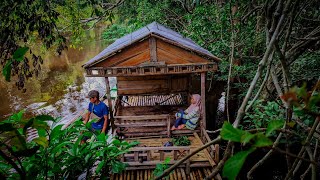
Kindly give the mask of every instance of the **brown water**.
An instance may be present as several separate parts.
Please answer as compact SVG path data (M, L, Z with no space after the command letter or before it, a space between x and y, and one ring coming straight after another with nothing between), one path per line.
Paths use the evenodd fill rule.
M105 93L105 85L104 78L90 78L84 77L84 70L81 66L100 52L107 47L106 42L102 39L101 35L103 28L97 28L87 33L87 34L84 42L76 48L70 48L62 53L59 57L52 52L48 52L44 57L44 63L42 67L42 71L38 78L33 78L28 80L25 85L27 91L23 93L17 89L13 82L9 83L5 81L3 76L0 77L0 120L6 119L8 117L13 113L25 109L27 115L48 114L65 119L71 118L78 112L86 108L89 101L85 97L85 96L89 90L96 89L101 93Z

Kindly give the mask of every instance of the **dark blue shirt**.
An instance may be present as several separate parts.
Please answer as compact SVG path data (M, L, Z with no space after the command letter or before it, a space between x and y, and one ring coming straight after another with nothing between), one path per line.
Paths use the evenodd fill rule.
M92 123L92 128L96 129L100 129L99 130L103 128L104 120L105 122L104 115L108 115L109 113L109 111L107 105L103 102L99 101L101 102L98 104L94 104L90 102L89 104L88 111L95 114L96 115L100 118L98 122Z

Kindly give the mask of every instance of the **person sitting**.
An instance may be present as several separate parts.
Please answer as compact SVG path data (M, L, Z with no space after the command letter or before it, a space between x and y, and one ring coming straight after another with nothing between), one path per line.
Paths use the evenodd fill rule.
M185 127L186 127L191 130L193 130L197 127L197 123L200 117L201 111L201 96L198 94L193 94L191 98L191 104L185 111L181 110L177 113L175 114L176 120L174 126L172 126L171 130L182 129Z
M109 112L108 107L105 103L99 100L99 92L95 90L91 90L88 94L89 99L90 97L90 102L88 107L88 111L85 117L84 124L86 124L89 120L91 113L93 113L100 118L99 121L95 122L91 124L92 130L96 131L100 131L101 129L101 133L106 133L106 131L108 128L109 124L108 120L108 116Z

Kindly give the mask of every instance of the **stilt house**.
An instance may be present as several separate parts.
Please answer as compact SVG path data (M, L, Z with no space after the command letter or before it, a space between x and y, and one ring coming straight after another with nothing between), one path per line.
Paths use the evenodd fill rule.
M128 163L126 172L122 174L115 174L112 179L150 179L152 170L159 163L160 163L167 157L171 158L170 164L174 163L196 148L201 146L210 140L206 130L205 87L206 75L208 71L215 72L218 68L218 63L220 59L198 45L190 39L184 37L178 33L156 22L154 22L142 28L117 40L100 53L83 65L86 71L86 76L91 77L106 77L106 82L109 107L113 107L111 115L114 133L124 137L128 141L136 140L140 142L139 147L132 148L131 151L123 156L122 161ZM200 75L201 84L200 91L202 103L202 114L197 129L193 131L187 129L172 131L170 129L175 120L174 114L180 108L187 108L189 104L188 99L188 95L193 94L191 90L191 81L192 75ZM193 156L171 174L169 179L196 179L207 176L218 161L218 148L211 146L206 149ZM191 146L178 146L164 147L164 143L172 140L171 137L186 135L191 142ZM112 103L110 96L110 90L108 77L117 77L117 99Z

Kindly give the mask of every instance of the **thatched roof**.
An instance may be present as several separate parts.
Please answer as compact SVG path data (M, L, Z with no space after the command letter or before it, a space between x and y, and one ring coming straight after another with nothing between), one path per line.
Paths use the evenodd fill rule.
M102 61L107 58L114 55L118 52L124 48L129 46L132 44L152 35L158 36L165 40L169 43L173 44L187 50L206 57L206 58L211 59L218 61L220 59L215 56L205 49L201 47L191 40L191 39L183 37L182 35L156 22L154 22L136 31L116 40L115 42L110 45L100 53L83 65L84 69L85 68L89 67L97 63Z

